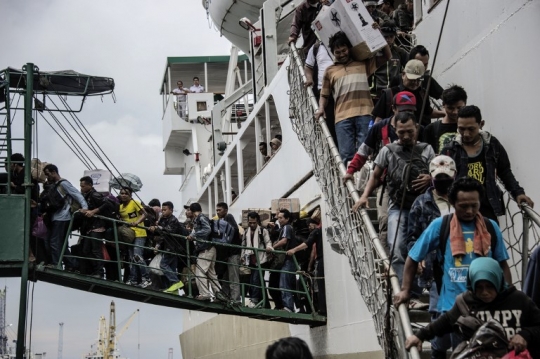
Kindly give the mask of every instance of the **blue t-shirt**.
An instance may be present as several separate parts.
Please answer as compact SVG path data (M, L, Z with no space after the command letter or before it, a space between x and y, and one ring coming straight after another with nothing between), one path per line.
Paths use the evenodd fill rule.
M473 260L480 257L474 253L473 246L474 231L475 227L473 222L468 223L460 222L466 243L466 255L462 257L452 257L449 238L446 245L445 253L442 283L439 300L437 306L438 312L445 312L451 309L455 302L456 297L467 290L467 278L469 266ZM409 252L409 257L417 262L424 260L429 252L436 250L439 260L441 259L441 254L439 250L439 240L442 217L434 220L426 229ZM509 256L504 243L501 232L497 224L491 220L491 222L497 234L497 244L494 252L490 251L489 256L500 262L508 260Z

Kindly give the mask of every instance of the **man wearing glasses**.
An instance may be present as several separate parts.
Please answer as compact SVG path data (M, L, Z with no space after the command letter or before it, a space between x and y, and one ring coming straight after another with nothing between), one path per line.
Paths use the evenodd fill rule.
M377 122L392 115L392 110L391 108L394 95L403 91L408 91L414 94L416 98L416 107L415 116L419 119L418 123L424 126L432 122L431 121L433 110L428 100L426 101L423 116L420 120L420 115L422 111L422 106L425 93L421 87L421 83L425 70L423 63L418 60L414 59L408 61L401 76L402 82L399 86L392 87L383 91L379 100L373 110L372 115L376 118L375 122Z

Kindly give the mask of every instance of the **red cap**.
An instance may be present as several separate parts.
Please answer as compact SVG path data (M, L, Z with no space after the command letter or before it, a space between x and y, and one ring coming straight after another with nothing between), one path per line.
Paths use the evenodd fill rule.
M398 112L405 111L413 111L413 112L417 110L416 105L416 98L414 94L408 91L402 91L395 95L393 103L396 108Z

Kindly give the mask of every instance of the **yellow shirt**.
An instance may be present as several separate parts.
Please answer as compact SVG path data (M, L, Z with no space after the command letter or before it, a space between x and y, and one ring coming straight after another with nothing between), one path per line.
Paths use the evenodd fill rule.
M122 220L129 223L133 223L136 222L140 215L139 213L142 209L140 202L132 199L127 205L120 204L120 208L119 212ZM146 237L147 235L145 229L136 227L131 227L135 232L135 237Z

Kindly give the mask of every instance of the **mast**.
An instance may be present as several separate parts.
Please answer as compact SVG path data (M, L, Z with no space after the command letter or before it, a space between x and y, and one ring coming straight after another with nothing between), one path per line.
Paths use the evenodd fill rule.
M114 301L111 301L110 310L109 328L108 333L108 343L106 351L106 359L113 359L116 351L116 322L115 309L115 305Z

